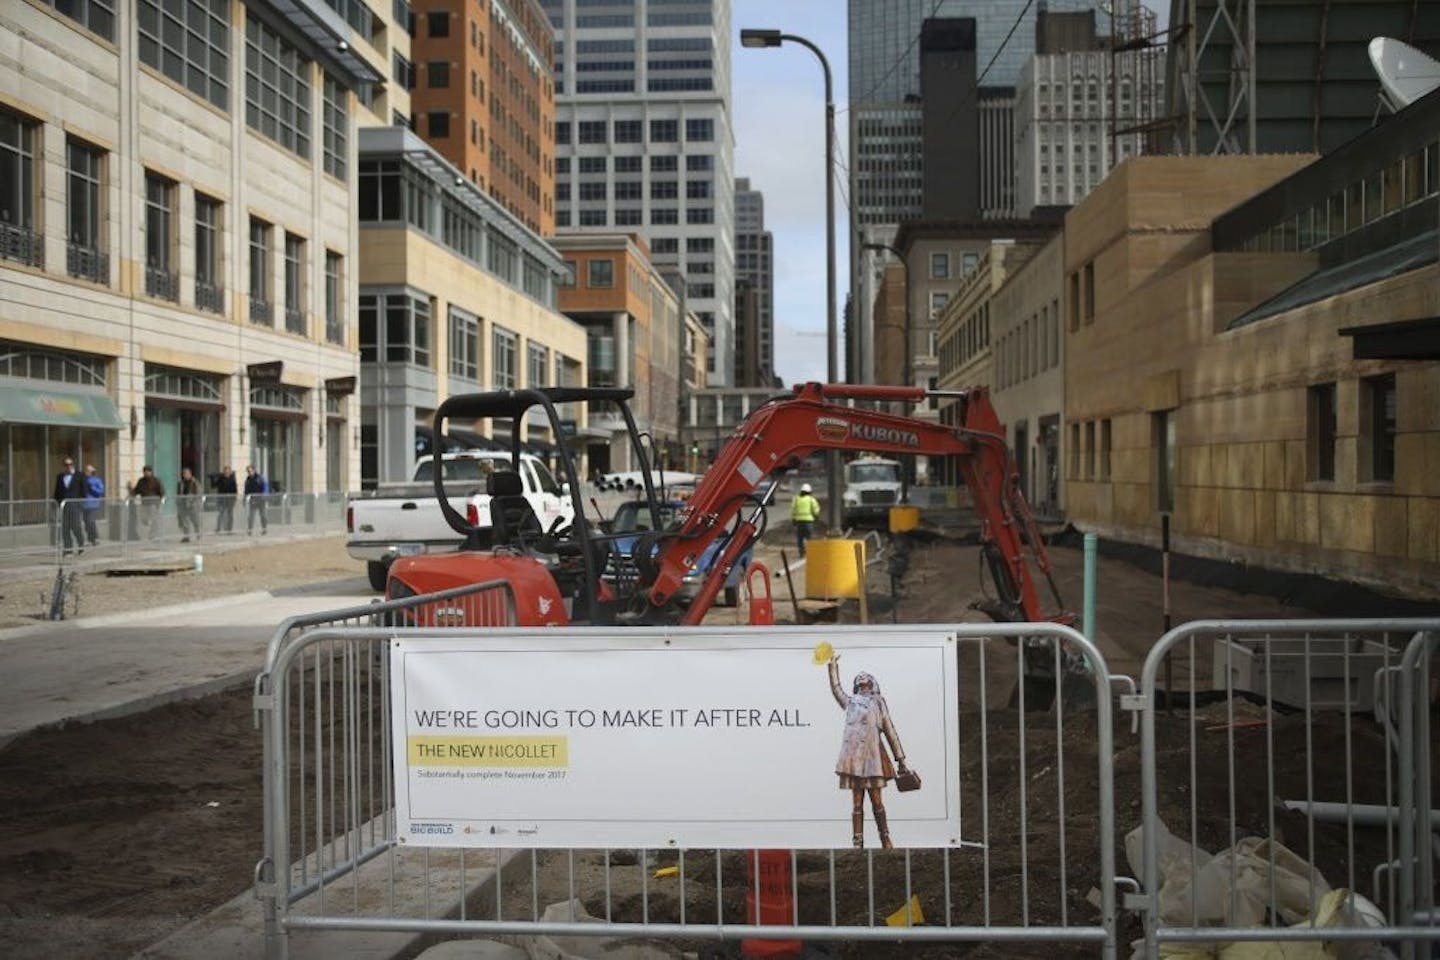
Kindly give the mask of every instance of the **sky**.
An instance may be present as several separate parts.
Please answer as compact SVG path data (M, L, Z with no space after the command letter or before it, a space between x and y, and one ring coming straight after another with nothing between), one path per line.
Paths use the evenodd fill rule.
M732 0L732 104L735 139L735 176L751 178L751 186L764 194L766 226L774 236L776 373L788 384L825 378L827 357L825 275L824 104L823 73L812 51L790 42L778 48L747 49L739 44L739 31L744 28L772 28L803 37L820 47L830 63L833 77L839 174L835 188L837 312L841 374L844 366L843 315L849 280L847 175L848 152L846 4L841 0ZM1145 0L1165 20L1169 2Z

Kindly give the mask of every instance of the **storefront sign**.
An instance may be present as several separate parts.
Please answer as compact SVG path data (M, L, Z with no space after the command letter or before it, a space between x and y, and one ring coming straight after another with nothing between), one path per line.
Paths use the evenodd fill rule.
M347 377L333 378L325 380L325 390L328 395L334 397L347 396L353 394L356 388L356 379L353 375Z
M114 402L107 396L84 393L67 393L53 390L16 386L2 386L0 390L0 422L89 427L104 429L119 429L123 424Z
M283 370L283 361L271 361L247 365L247 375L251 384L277 384L281 382Z
M857 763L876 774L892 840L899 847L947 847L961 843L956 653L952 635L937 627L843 632L787 628L769 632L659 631L623 632L515 631L479 638L395 639L391 649L397 827L402 843L432 846L525 847L838 848L852 845L852 784L842 784L836 768ZM921 788L901 793L882 773L902 757L921 778ZM856 676L871 674L883 696L857 694ZM832 694L827 643L834 645L841 696ZM869 794L864 797L868 845L878 844ZM888 715L893 741L883 733L882 715Z

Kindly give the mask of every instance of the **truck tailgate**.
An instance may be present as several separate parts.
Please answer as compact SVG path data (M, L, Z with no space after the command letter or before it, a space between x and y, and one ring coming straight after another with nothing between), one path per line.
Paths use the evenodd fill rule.
M351 501L354 527L350 537L352 542L421 543L450 542L459 543L463 538L448 525L431 488L429 496L359 498ZM466 510L466 498L462 496L450 496L450 504L464 517Z

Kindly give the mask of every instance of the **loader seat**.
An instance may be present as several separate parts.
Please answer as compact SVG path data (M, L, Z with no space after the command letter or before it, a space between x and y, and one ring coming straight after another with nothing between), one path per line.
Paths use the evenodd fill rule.
M523 534L537 537L544 532L538 517L529 501L523 494L523 482L518 472L511 470L496 470L487 476L486 489L491 498L490 509L493 532L493 543L498 546L516 543Z

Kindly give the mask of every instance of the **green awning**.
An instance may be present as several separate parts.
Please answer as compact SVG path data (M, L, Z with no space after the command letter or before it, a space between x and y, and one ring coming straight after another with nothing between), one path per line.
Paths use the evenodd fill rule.
M0 422L10 423L55 425L111 429L120 429L123 425L118 409L109 397L90 393L72 392L58 389L4 385L0 387Z

